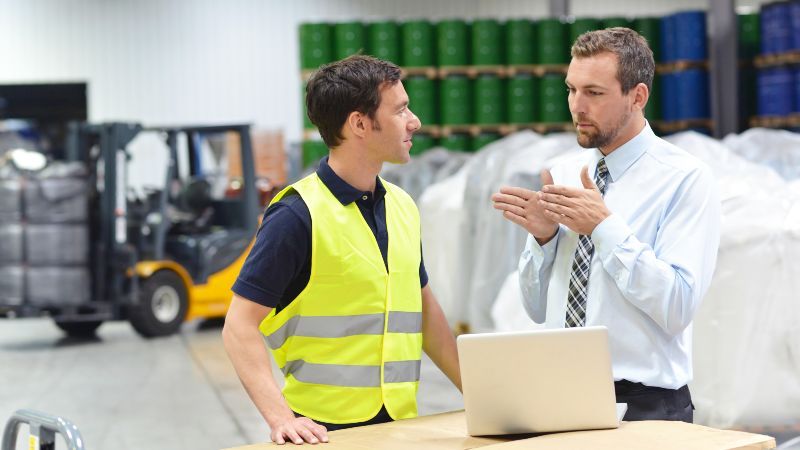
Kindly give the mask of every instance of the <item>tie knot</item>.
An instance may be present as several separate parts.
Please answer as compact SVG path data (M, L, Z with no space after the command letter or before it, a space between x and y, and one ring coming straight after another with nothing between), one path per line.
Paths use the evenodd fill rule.
M605 162L604 158L601 158L597 164L595 176L595 183L602 194L605 194L609 172Z

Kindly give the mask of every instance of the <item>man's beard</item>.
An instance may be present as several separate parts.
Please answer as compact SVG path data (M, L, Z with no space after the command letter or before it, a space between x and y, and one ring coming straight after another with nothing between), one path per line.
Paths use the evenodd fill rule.
M603 131L597 126L593 124L594 129L598 131L594 134L582 133L578 132L577 139L579 145L584 148L602 148L607 146L616 139L620 132L627 123L631 115L631 112L626 112L615 125L611 130ZM578 122L581 122L580 117Z

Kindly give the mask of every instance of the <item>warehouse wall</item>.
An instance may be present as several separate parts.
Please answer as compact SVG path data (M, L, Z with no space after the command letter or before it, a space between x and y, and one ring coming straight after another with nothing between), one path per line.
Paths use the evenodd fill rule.
M547 14L549 2L542 0L394 0L295 0L287 2L260 0L67 0L0 0L0 83L29 82L88 81L90 121L131 120L152 124L203 123L246 121L261 127L282 128L291 142L300 136L300 85L298 72L297 25L305 21L328 21L427 18L433 20L450 17L542 17ZM576 16L661 15L681 9L706 8L707 0L663 0L652 2L617 0L599 2L595 0L571 0L571 10ZM737 5L758 5L759 0L738 1Z

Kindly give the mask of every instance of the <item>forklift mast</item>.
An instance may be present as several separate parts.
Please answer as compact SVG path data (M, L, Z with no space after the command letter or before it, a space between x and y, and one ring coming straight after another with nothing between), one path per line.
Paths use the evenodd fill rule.
M119 316L118 306L132 302L138 290L134 268L143 256L142 250L131 243L128 236L127 163L130 156L125 147L142 131L163 133L169 152L165 188L159 192L158 211L161 219L154 225L152 254L147 257L157 260L166 259L165 250L170 223L166 218L170 183L179 176L178 136L185 133L189 149L188 156L190 176L201 175L198 141L205 135L234 132L239 135L242 170L242 191L239 199L227 201L230 213L235 215L241 228L253 231L257 229L260 210L256 188L255 171L249 124L230 125L171 127L144 127L138 124L124 123L88 124L74 122L71 126L67 145L67 160L85 162L90 174L90 184L96 186L97 198L90 200L96 218L92 226L93 249L90 255L93 275L92 300L115 305L113 316Z

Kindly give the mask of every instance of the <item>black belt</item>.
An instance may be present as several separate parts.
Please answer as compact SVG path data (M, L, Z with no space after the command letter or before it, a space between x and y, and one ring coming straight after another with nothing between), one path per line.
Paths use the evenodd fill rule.
M677 389L664 388L649 386L637 382L633 382L623 379L624 380L615 381L615 391L616 395L627 395L639 393L654 393L652 394L660 393L677 392L681 393L688 392L688 386L685 385Z

